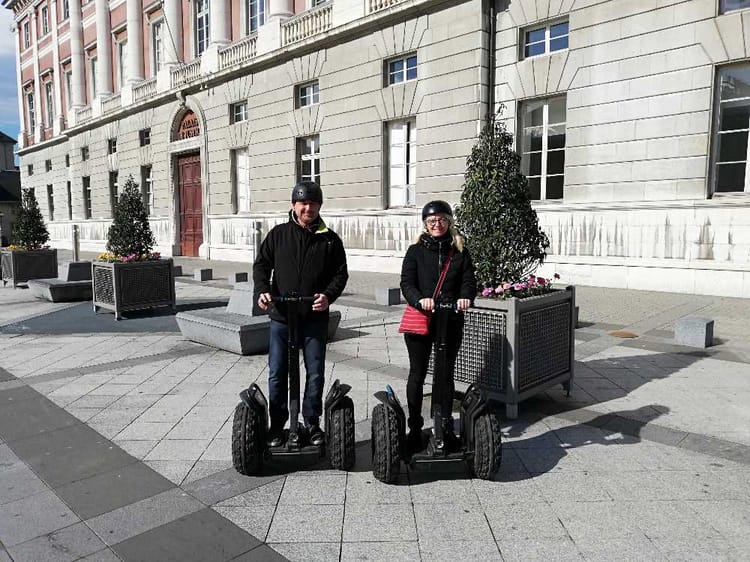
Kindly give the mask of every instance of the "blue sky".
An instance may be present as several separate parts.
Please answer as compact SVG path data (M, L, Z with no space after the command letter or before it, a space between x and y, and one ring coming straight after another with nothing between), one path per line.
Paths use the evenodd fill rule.
M11 29L13 25L13 15L11 10L0 7L0 130L16 140L20 128L19 121L17 97L16 74L14 42L14 35Z

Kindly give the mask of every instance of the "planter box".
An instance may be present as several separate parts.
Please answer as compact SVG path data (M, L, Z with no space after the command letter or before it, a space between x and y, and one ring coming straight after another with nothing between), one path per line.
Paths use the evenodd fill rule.
M9 281L15 287L19 284L35 279L56 278L58 274L57 249L52 249L30 251L22 250L2 250L0 257L2 276L4 287Z
M151 261L133 262L107 262L93 261L92 268L93 303L95 313L100 308L114 311L116 320L120 320L122 312L168 306L175 310L175 285L173 271L173 262L171 258Z
M521 299L496 300L477 298L474 307L466 312L463 336L456 363L454 378L457 383L477 383L489 391L493 398L506 405L506 417L516 419L519 402L554 385L561 384L569 391L574 371L575 288L568 287L544 295Z

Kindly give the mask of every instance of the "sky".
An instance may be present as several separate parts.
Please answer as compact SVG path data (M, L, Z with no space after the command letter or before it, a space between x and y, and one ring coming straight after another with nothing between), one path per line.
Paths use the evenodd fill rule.
M0 6L0 130L12 138L17 139L20 126L19 121L17 97L14 34L11 30L13 23L13 12Z

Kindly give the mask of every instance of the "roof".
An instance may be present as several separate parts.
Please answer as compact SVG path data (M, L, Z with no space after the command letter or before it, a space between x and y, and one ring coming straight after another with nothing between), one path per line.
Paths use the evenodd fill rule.
M16 171L0 171L0 202L20 202L20 173Z
M15 145L17 141L11 137L0 131L0 143L11 143Z

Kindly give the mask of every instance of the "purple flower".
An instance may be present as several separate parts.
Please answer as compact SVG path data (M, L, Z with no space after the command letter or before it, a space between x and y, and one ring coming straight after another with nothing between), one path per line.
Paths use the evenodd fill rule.
M538 278L537 279L537 283L541 286L543 286L547 284L547 280L545 278L541 277L540 277Z
M487 297L491 295L493 291L492 290L491 288L484 288L481 294L482 294L483 297Z
M497 294L499 295L503 293L504 291L505 290L501 287L503 286L499 286L494 289L495 294Z
M516 283L513 285L513 289L517 291L521 291L528 288L526 287L528 287L526 283Z
M502 285L503 290L506 291L510 290L512 288L512 284L508 282L507 282Z

